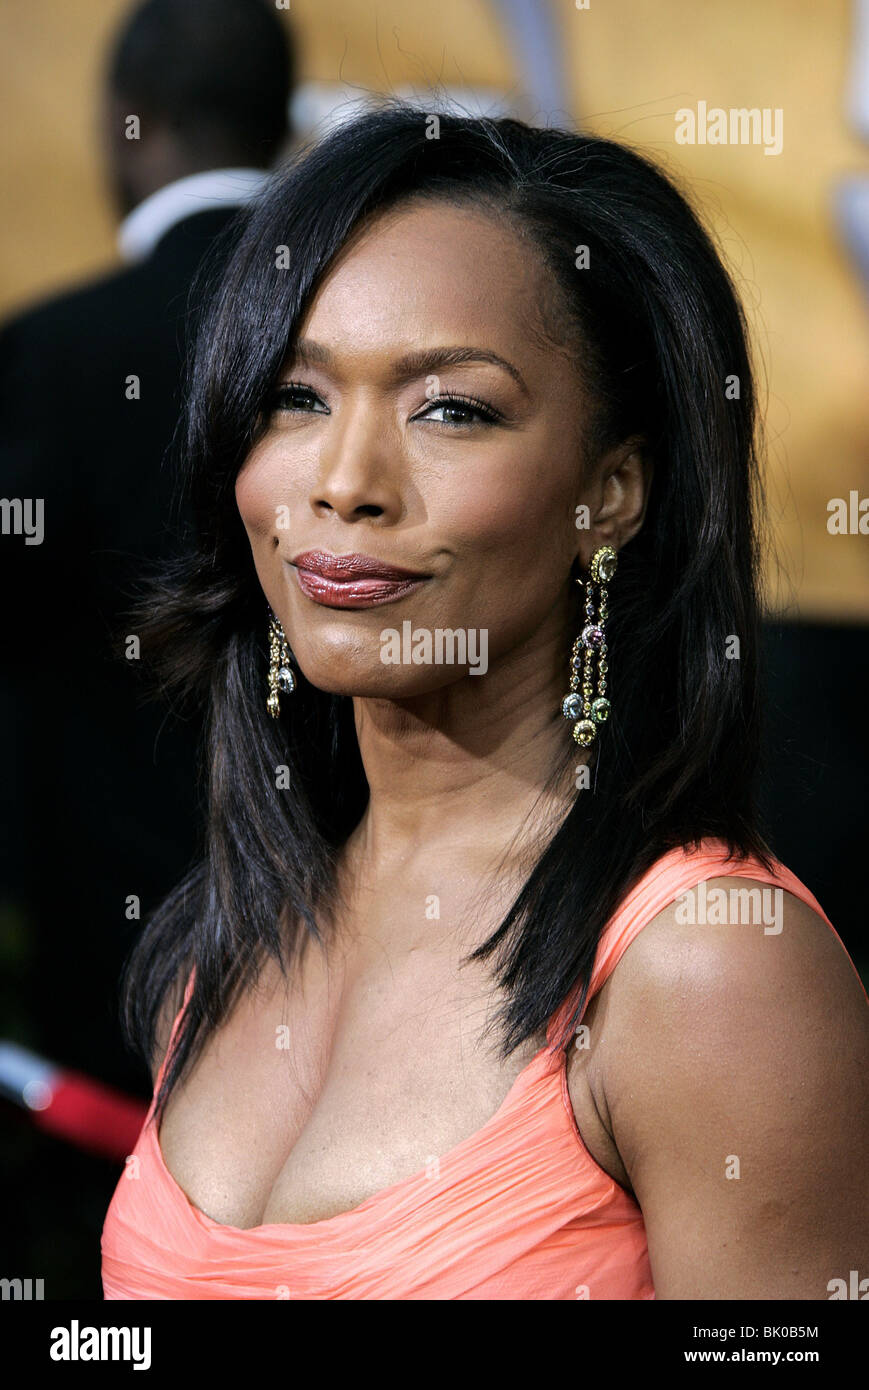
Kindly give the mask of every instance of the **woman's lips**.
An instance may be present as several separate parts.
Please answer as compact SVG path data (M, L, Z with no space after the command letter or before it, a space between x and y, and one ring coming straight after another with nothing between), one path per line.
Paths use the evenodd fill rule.
M421 585L425 580L414 580L392 581L374 578L338 581L326 579L312 572L297 567L296 571L299 585L303 593L315 601L332 607L355 608L370 607L393 601Z
M337 608L366 608L392 602L420 586L430 576L388 564L364 555L335 556L322 552L304 552L289 562L295 567L300 590L315 602Z

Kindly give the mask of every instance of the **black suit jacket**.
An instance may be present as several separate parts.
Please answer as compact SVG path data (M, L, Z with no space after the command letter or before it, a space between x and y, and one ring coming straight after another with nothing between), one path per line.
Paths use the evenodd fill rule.
M7 507L0 551L4 606L0 703L0 766L2 772L0 896L16 924L20 952L0 993L0 1034L9 1033L70 1064L127 1085L146 1077L142 1066L121 1051L117 1020L117 978L141 920L127 899L137 898L142 917L172 887L197 849L200 835L195 771L199 728L170 719L165 709L145 704L133 664L117 658L110 641L146 561L171 552L184 513L172 505L176 487L166 454L178 419L188 325L200 302L187 303L192 280L206 250L220 247L219 265L236 225L235 208L200 212L171 227L145 261L99 278L16 317L0 330L0 497L44 503L44 536L40 545L10 532L16 513ZM139 378L139 399L128 399L128 378Z

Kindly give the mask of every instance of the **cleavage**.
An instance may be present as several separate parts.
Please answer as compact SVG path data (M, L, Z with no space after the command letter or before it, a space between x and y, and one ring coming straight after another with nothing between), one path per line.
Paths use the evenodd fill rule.
M497 1113L517 1076L543 1044L543 1039L530 1040L505 1060L497 1054L497 1032L481 1040L482 1027L491 1016L494 985L486 968L476 964L460 972L447 953L410 949L397 960L379 948L362 953L337 971L315 945L288 990L276 963L268 962L256 987L241 999L224 1025L210 1038L196 1067L170 1100L159 1136L165 1166L192 1203L217 1223L243 1229L270 1223L307 1225L346 1212L420 1171L435 1171L439 1158L479 1131Z

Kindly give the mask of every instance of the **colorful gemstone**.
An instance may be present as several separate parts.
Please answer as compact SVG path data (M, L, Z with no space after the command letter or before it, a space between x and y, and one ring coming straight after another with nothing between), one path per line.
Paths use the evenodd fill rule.
M587 648L598 648L603 641L604 635L603 631L600 627L593 625L587 625L582 632L582 639L583 645Z
M295 687L295 677L290 667L283 666L278 670L277 681L279 689L284 693L291 693Z
M617 555L612 547L604 546L599 549L592 558L591 571L592 577L598 582L609 582L615 574L617 566Z
M594 739L596 731L596 725L590 720L581 720L574 725L573 732L573 736L576 742L582 746L588 746Z
M610 702L606 699L601 697L594 700L591 706L591 713L594 720L598 723L604 722L608 719L610 712Z
M582 713L582 701L580 696L574 692L565 696L562 703L562 713L565 718L571 720L575 720L579 719Z

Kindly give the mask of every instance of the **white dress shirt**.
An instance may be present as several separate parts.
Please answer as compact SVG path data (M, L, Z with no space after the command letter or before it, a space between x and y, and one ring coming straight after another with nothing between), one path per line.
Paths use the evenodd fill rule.
M252 168L230 168L204 171L171 182L147 197L134 208L121 223L117 235L117 246L123 260L129 263L140 261L150 255L159 240L174 225L192 214L214 208L245 204L257 193L269 177L268 171Z

